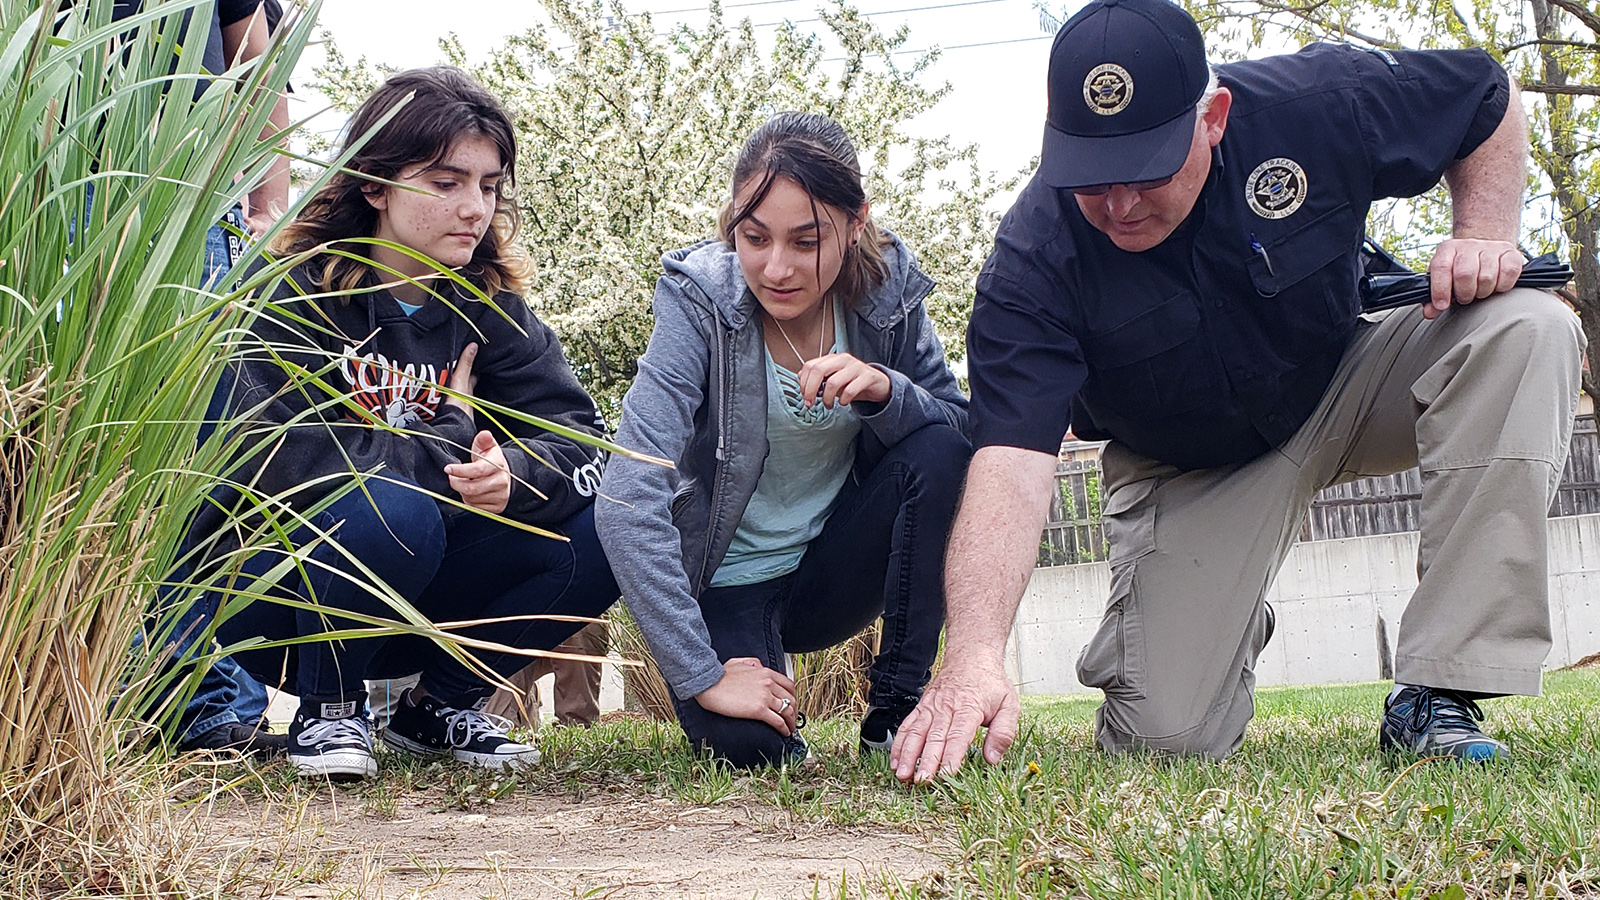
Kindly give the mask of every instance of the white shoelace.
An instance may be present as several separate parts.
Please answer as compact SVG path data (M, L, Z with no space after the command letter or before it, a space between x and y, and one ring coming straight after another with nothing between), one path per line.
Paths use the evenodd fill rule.
M458 709L445 719L447 726L447 738L451 745L458 748L465 747L480 736L497 737L513 743L507 734L514 724L506 718L473 709Z
M307 719L306 723L297 738L297 742L302 746L309 746L326 743L351 743L358 742L370 748L371 742L369 729L365 717L356 717L333 719Z

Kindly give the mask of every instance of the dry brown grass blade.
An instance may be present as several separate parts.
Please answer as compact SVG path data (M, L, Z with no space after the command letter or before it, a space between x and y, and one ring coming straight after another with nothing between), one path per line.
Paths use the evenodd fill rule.
M643 712L652 718L663 721L675 721L675 715L671 691L652 656L645 640L631 616L620 610L611 617L609 634L612 646L623 658L638 660L641 665L624 669L624 703L626 708Z
M798 655L796 662L796 678L800 709L809 719L842 716L860 717L866 710L867 672L878 652L881 625L875 624L847 641L830 649ZM648 645L630 616L615 615L611 623L612 646L625 658L640 660L640 665L624 671L625 701L627 708L644 712L657 720L670 721L675 719L671 691L649 651Z
M119 870L98 857L128 843L126 791L113 787L116 736L130 731L109 720L112 695L127 652L126 643L107 636L130 634L142 602L128 573L138 560L123 554L112 560L102 529L69 537L75 555L65 558L51 547L64 537L60 517L52 517L32 535L12 534L5 548L9 574L0 598L9 610L32 606L26 621L0 629L0 654L15 675L0 685L0 720L13 725L0 740L0 785L3 789L0 855L18 862L17 876L37 885L69 886L82 882L99 891L122 889L98 875ZM125 481L120 478L96 498L88 520L95 521L112 506ZM23 860L32 860L33 873L24 872ZM16 592L29 591L26 602Z
M146 566L153 519L145 510L119 521L117 509L127 498L129 475L126 470L87 491L77 484L47 496L26 480L40 475L45 459L62 465L62 405L45 408L44 369L17 388L0 384L0 501L5 529L0 546L0 655L7 673L0 684L0 842L0 896L35 897L59 893L150 896L170 891L173 856L187 841L151 817L164 815L169 803L138 777L143 767L129 745L141 734L129 724L112 720L121 675L127 668L130 638L149 597L137 574Z
M799 655L796 662L796 685L800 710L809 718L849 717L858 718L865 714L867 703L867 673L878 653L881 625L876 623L854 637L832 648Z
M21 795L59 792L60 771L43 772L0 790L0 832L14 852L0 861L0 898L21 900L55 896L125 897L130 898L272 896L274 888L295 878L292 874L318 853L315 828L303 828L307 799L301 796L293 806L260 794L265 790L248 771L243 777L253 783L252 816L261 821L248 840L231 840L221 833L214 814L218 803L238 802L239 768L230 755L209 763L163 761L154 757L127 756L114 766L81 757L76 748L65 745L52 754L63 767L93 769L93 777L79 786L79 802L61 825L20 814L29 804ZM282 835L276 844L261 835ZM83 839L89 831L99 836L95 841Z
M42 408L46 392L45 380L49 371L40 367L25 383L14 387L0 380L0 523L5 535L17 535L22 509L23 479L37 455L36 441L29 431L29 425ZM15 549L9 541L5 547L0 547L0 592L12 578L12 557Z

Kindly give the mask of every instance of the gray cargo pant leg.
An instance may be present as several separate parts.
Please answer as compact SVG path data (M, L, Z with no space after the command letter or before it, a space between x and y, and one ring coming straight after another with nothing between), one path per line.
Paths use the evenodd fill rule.
M1544 519L1564 462L1576 400L1583 339L1575 316L1547 293L1518 290L1451 311L1429 323L1412 307L1362 325L1325 398L1296 435L1280 449L1241 465L1187 473L1140 457L1114 442L1103 459L1108 498L1103 521L1112 550L1112 594L1105 620L1078 663L1080 680L1107 693L1096 719L1097 742L1106 750L1150 749L1222 759L1238 747L1253 711L1254 664L1265 634L1261 602L1298 531L1311 497L1328 484L1422 466L1424 486L1419 587L1401 623L1395 676L1402 681L1490 693L1535 693L1549 638Z
M1452 310L1431 323L1418 324L1414 313L1393 330L1406 337L1394 377L1387 380L1382 402L1351 453L1354 471L1340 478L1419 465L1422 477L1418 586L1401 618L1394 667L1396 681L1484 694L1539 694L1543 664L1551 645L1548 587L1547 517L1566 462L1579 392L1584 339L1578 318L1552 295L1524 288ZM1409 446L1413 452L1401 466L1388 462Z

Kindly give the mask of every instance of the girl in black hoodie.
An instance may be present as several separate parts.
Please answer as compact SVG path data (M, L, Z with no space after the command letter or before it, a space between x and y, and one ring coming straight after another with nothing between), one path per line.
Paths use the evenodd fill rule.
M533 315L521 296L530 264L513 242L518 212L509 198L516 154L512 124L488 91L456 69L441 67L396 74L365 101L347 126L350 140L366 139L342 172L317 193L272 248L281 255L309 254L276 289L269 309L249 326L247 358L233 371L233 404L263 423L292 425L229 478L303 511L358 476L361 480L291 535L304 563L295 570L282 552L259 551L244 564L249 575L285 568L272 593L283 602L253 602L218 626L224 642L314 635L367 624L334 611L391 619L395 614L370 583L378 578L434 621L601 614L619 593L594 533L591 505L603 462L595 448L505 414L500 408L535 415L570 430L598 436L604 423L566 362L554 333ZM493 767L537 761L537 750L508 738L509 723L480 711L493 689L487 681L430 640L344 638L238 653L239 661L268 684L284 679L302 702L289 729L289 757L300 774L354 779L376 774L362 680L372 669L422 673L421 684L401 699L382 738L389 746ZM523 649L553 649L583 623L524 618L457 629L463 638ZM488 668L506 676L525 666L528 658L478 645L469 649ZM488 302L436 273L433 260L453 269L489 298ZM516 527L512 522L556 532L564 541Z

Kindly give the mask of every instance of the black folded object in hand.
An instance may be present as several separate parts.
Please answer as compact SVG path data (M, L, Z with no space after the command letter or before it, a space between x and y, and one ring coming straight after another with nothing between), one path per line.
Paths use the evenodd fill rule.
M1362 312L1370 312L1391 309L1423 302L1431 296L1428 273L1413 272L1401 266L1379 247L1369 241L1364 249L1363 258L1367 273L1361 277L1359 286ZM1574 277L1571 267L1558 259L1553 252L1528 260L1516 282L1517 287L1549 289L1563 286Z

